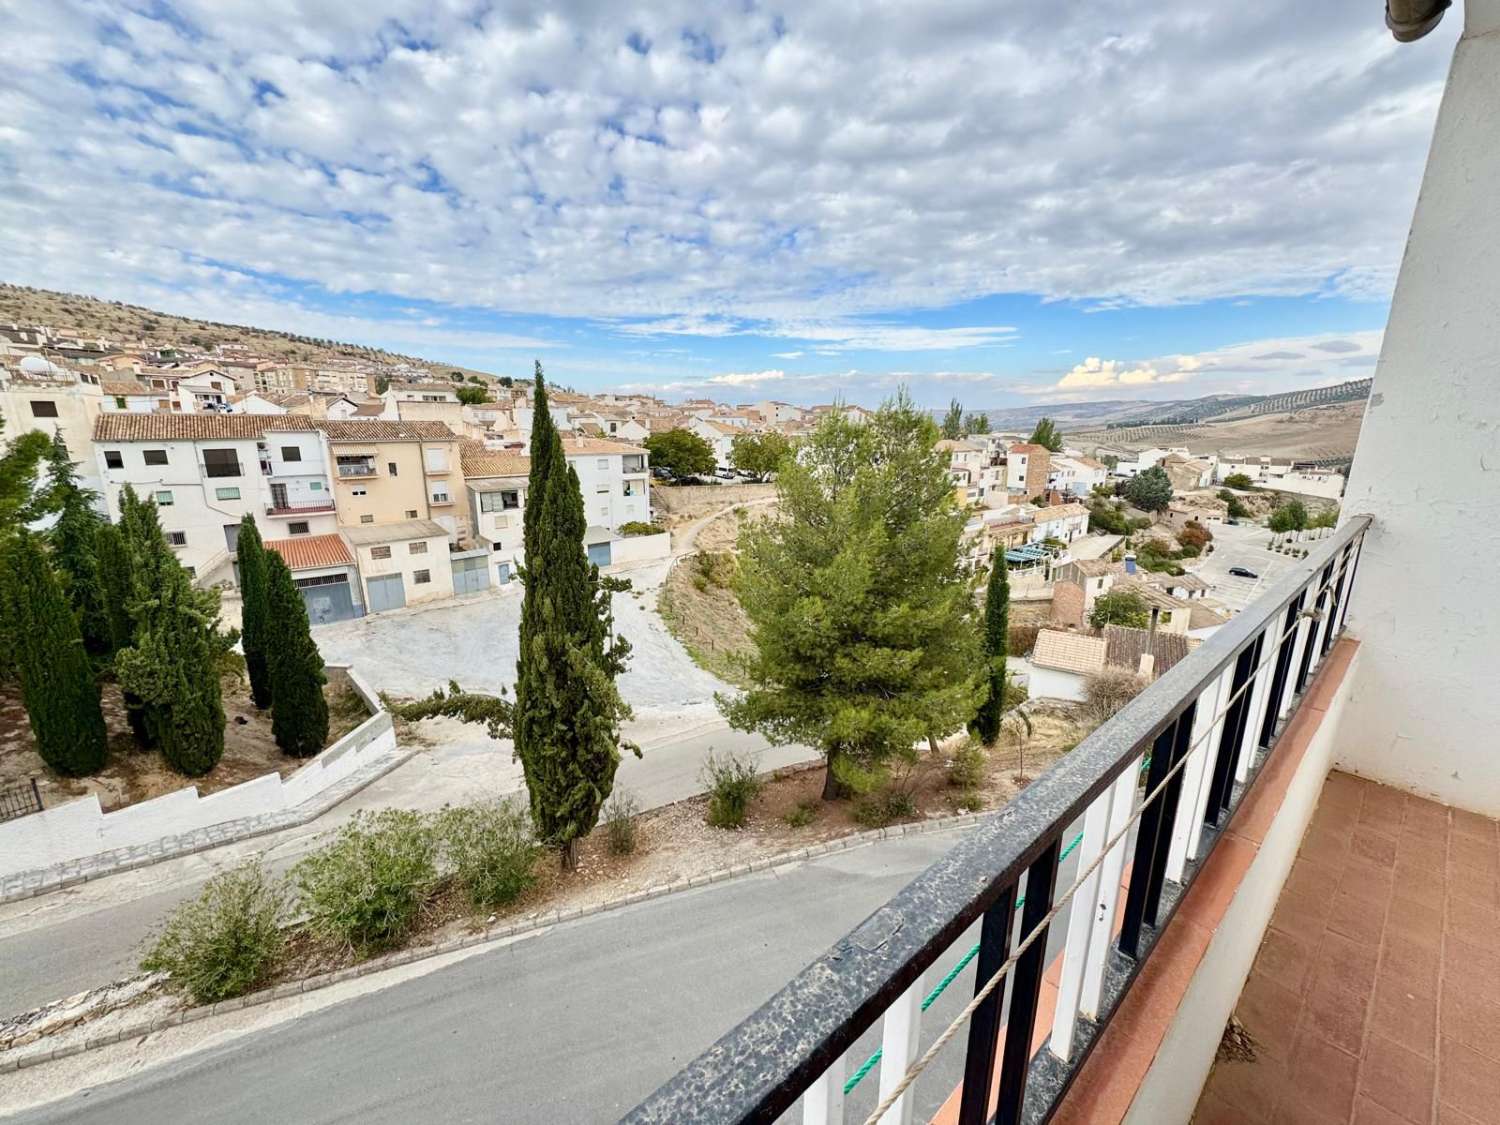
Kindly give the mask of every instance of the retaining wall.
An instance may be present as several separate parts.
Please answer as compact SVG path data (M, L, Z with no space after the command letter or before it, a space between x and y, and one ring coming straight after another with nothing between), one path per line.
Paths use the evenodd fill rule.
M94 795L0 824L0 879L120 850L162 846L163 853L176 850L167 846L171 840L233 822L244 823L294 810L344 781L370 761L397 749L391 715L383 709L375 692L352 667L331 664L329 678L345 678L372 713L369 718L285 779L274 772L203 797L192 786L106 814Z

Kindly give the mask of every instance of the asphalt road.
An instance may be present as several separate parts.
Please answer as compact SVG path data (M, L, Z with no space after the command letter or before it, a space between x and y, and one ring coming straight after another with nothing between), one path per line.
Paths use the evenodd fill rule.
M1267 550L1266 545L1272 541L1272 533L1263 527L1247 524L1233 525L1219 524L1214 526L1214 550L1194 572L1213 587L1210 596L1236 611L1242 610L1300 560ZM1229 568L1242 567L1256 574L1256 580L1228 575Z
M272 871L285 871L353 813L362 808L397 807L438 808L444 801L466 799L477 789L499 793L523 791L520 767L510 761L509 743L496 744L470 726L467 741L445 743L406 764L314 822L281 833L120 874L41 897L0 906L0 1016L13 1015L135 973L144 944L168 912L181 901L193 897L216 872L257 853ZM771 748L760 736L730 730L718 724L681 736L668 736L647 744L641 759L626 757L617 775L617 787L630 789L647 809L700 793L699 769L708 750L755 753L764 771L811 758L814 753L802 747Z
M887 841L797 866L599 915L202 1052L162 1063L128 1079L85 1091L15 1117L19 1122L195 1122L210 1118L217 1123L474 1121L520 1123L613 1121L747 1014L954 843L956 832ZM962 1073L962 1034L915 1085L918 1119L925 1119L951 1092ZM972 963L924 1017L926 1043L973 994ZM849 1097L849 1119L857 1120L874 1108L877 1079L874 1071ZM975 941L976 925L928 975L928 987ZM851 1055L858 1062L878 1045L878 1022ZM1048 936L1051 956L1061 947L1060 925ZM1072 882L1071 861L1058 883Z

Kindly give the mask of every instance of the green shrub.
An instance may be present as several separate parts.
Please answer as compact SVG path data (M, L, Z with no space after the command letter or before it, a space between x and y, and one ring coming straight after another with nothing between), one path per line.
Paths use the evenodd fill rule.
M966 790L957 795L954 801L955 807L964 812L980 812L985 806L985 801L983 795L974 790Z
M909 819L917 815L917 808L915 800L911 793L895 788L889 788L858 799L850 812L856 822L867 828L884 827L898 820Z
M436 832L447 864L476 907L494 907L514 901L535 882L535 865L540 852L526 808L517 799L493 799L445 810L437 819Z
M280 923L286 913L287 889L284 880L269 876L258 862L249 862L211 878L198 897L175 908L140 963L146 971L164 971L199 1004L209 1004L245 993L264 979L284 946Z
M795 807L783 815L783 820L789 827L800 828L809 825L816 819L818 802L814 800L802 800Z
M741 828L747 817L749 805L762 789L762 782L758 775L755 759L750 754L731 752L720 756L710 751L706 758L700 775L709 793L709 802L706 821L710 826L729 829Z
M637 828L635 819L640 811L640 802L629 790L617 790L603 808L608 849L613 855L627 855L635 852L637 845Z
M697 554L694 559L696 570L693 583L702 591L708 587L729 588L733 583L737 570L737 561L732 551L704 551Z
M950 759L948 780L950 785L967 790L977 789L983 782L985 777L986 756L982 748L977 742L969 741Z
M436 881L437 840L428 818L413 811L388 809L376 813L360 812L340 829L334 841L305 858L294 868L294 878L313 933L346 944L361 957L399 943L414 925L426 892Z
M652 535L661 533L668 530L664 527L651 522L633 521L627 521L618 528L619 532L626 537Z

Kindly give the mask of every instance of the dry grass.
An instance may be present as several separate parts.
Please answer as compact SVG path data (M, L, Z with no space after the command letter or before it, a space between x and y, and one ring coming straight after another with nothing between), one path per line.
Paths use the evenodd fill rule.
M678 560L671 570L658 598L658 609L665 624L698 665L727 682L739 685L743 679L734 658L750 651L749 621L732 589L703 579L698 560L700 556L694 555Z
M1268 456L1319 459L1352 456L1366 404L1362 401L1307 408L1293 412L1187 426L1158 426L1127 429L1068 430L1066 437L1070 444L1088 446L1096 444L1133 449L1160 446L1184 445L1196 450L1245 451Z

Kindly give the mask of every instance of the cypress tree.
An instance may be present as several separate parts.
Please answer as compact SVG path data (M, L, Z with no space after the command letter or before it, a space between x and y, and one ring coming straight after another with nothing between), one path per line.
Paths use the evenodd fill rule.
M312 638L304 600L284 560L276 552L264 552L266 599L267 605L266 638L269 667L273 735L282 752L301 759L320 753L327 741L329 725L328 705L321 689L325 681L324 663Z
M196 590L162 535L154 502L139 500L128 486L121 495L121 525L130 561L131 585L129 608L133 624L133 644L116 655L116 670L130 706L132 696L139 700L140 722L148 741L157 745L171 768L192 777L208 773L223 755L224 718L219 680L216 599L212 594Z
M96 534L103 520L95 506L97 494L82 486L60 430L54 437L49 455L49 484L53 505L61 513L48 534L53 560L63 579L67 596L78 616L81 633L88 652L107 655L113 648L96 554Z
M586 522L578 477L568 464L548 410L545 380L537 363L529 483L524 525L525 564L521 572L524 586L514 721L514 744L527 781L533 821L540 837L560 849L563 869L576 868L576 841L594 828L602 805L611 793L620 758L620 723L631 715L615 684L630 649L624 638L612 637L611 592L624 584L600 578L597 568L589 563L583 543Z
M5 550L5 570L0 592L6 604L6 616L14 625L15 659L25 706L40 755L50 768L68 776L95 774L105 763L107 737L99 690L77 621L38 537L23 531Z
M131 572L129 555L123 533L119 526L103 521L96 531L95 554L101 584L102 600L110 637L110 651L117 651L130 645L133 640L133 626L129 606L131 595Z
M987 586L983 639L983 650L988 666L986 696L970 725L971 733L986 745L993 745L998 737L1005 708L1006 664L1008 645L1008 606L1009 600L1008 573L1004 548L1000 547L992 552L992 564Z
M237 541L237 558L242 598L241 638L254 705L261 710L271 705L273 697L271 679L267 661L268 606L267 595L267 554L252 516L247 514L242 518Z

